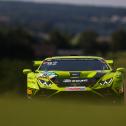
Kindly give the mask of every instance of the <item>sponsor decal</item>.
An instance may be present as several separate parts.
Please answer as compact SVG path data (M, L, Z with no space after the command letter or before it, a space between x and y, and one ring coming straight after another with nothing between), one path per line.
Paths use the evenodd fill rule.
M80 79L82 80L74 79L64 79L63 82L66 83L79 83L88 82L88 79Z
M70 76L73 77L79 77L80 76L80 72L70 72Z
M46 61L42 64L46 65L45 64L49 66L53 66L57 65L58 62L56 61Z
M44 77L42 78L46 77L49 77L50 79L56 77L57 75L53 72L44 71L44 72L38 75L38 79Z
M85 89L85 87L69 87L65 88L65 91L84 91Z

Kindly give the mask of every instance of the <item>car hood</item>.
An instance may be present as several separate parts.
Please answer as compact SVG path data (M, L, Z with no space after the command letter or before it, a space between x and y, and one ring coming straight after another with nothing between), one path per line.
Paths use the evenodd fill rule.
M40 72L39 74L41 77L44 76L52 78L54 77L61 78L100 78L104 76L106 74L110 72L111 71L42 71L44 72Z

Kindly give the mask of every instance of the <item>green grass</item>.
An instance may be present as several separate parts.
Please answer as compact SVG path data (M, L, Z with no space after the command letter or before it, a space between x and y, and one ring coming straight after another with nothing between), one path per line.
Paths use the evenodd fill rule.
M0 126L68 126L66 125L73 126L125 126L126 124L126 106L122 105L102 104L98 103L94 103L84 102L84 99L81 101L75 99L75 100L52 99L48 99L36 98L32 100L28 100L24 98L20 97L11 96L5 95L7 96L0 96Z

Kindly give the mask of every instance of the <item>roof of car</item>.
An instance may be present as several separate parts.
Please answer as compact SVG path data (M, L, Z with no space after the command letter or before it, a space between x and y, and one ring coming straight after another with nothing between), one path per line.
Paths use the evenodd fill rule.
M88 58L95 59L104 59L102 57L92 56L57 56L53 57L45 58L47 59L84 59Z

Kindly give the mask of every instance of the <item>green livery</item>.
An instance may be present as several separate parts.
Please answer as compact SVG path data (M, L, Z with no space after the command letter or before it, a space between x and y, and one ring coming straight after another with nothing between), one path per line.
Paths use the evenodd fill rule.
M39 67L33 72L29 69L24 69L22 73L27 74L27 95L29 96L33 96L40 92L44 92L46 90L52 91L53 92L49 95L54 95L58 93L65 92L89 92L94 93L100 96L104 96L106 95L105 90L111 90L114 94L119 95L124 93L124 75L125 69L123 68L118 68L114 71L113 64L113 60L104 60L104 59L100 57L88 56L61 56L57 57L53 57L47 58L42 61L34 61L34 66L35 66Z

